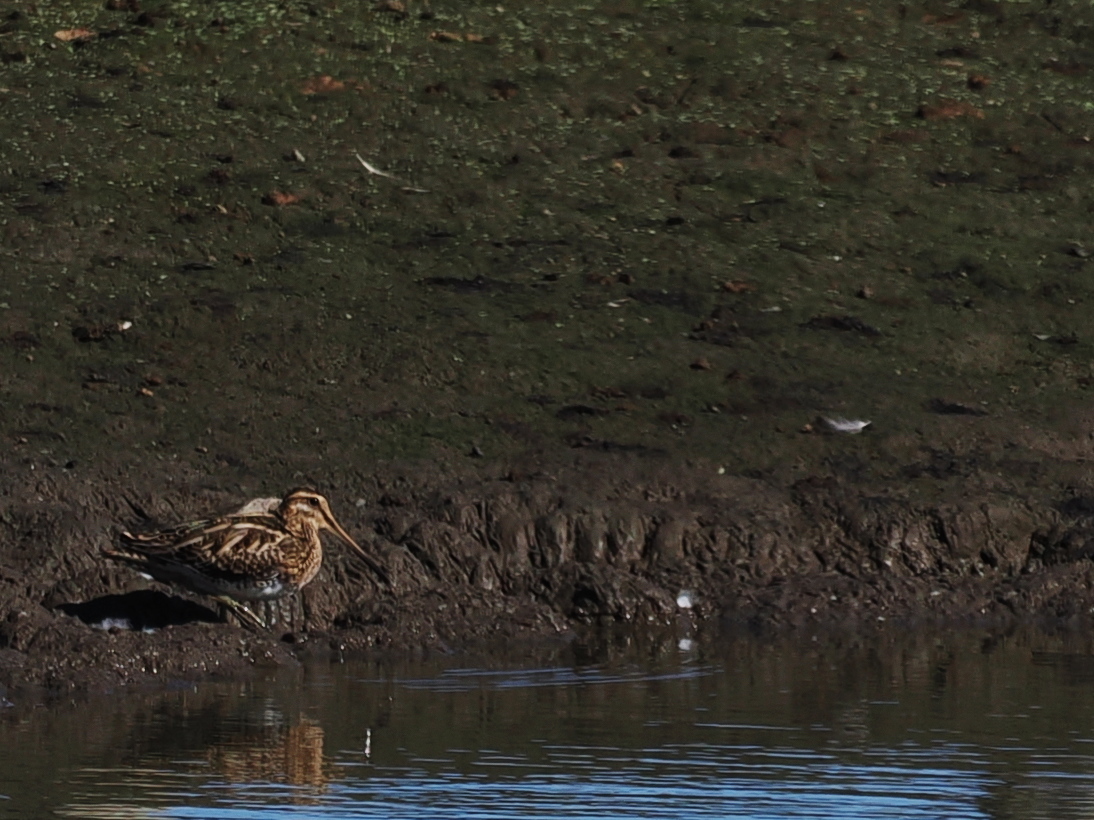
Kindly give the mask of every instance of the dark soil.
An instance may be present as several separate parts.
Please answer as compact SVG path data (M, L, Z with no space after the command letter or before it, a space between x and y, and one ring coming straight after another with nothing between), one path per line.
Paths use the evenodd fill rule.
M66 688L188 678L372 647L454 648L615 624L728 623L758 628L887 620L1036 619L1086 626L1094 603L1091 389L1094 384L1090 217L1094 209L1094 111L1087 96L1094 11L1087 2L763 3L708 2L473 4L114 0L95 9L84 3L0 4L0 437L0 683ZM391 583L336 548L284 626L258 635L98 557L118 531L205 515L305 484L326 492L344 525L373 548ZM828 419L872 422L860 435L835 432Z
M898 487L856 485L832 475L810 477L783 488L763 479L718 474L712 467L630 454L582 452L564 464L528 463L448 475L422 465L329 484L344 523L377 555L388 583L347 550L330 550L321 574L266 634L221 621L217 612L141 581L128 570L104 563L97 551L122 524L162 521L236 506L228 491L210 488L205 476L153 466L145 480L150 488L121 494L107 476L30 466L15 467L7 476L0 513L4 543L0 675L4 684L107 688L133 682L237 674L255 664L282 664L369 648L446 651L622 624L690 630L716 624L759 630L789 627L853 627L894 620L923 626L972 621L1003 625L1029 619L1085 628L1094 609L1092 500L1077 495L1054 509L1006 491L966 491L954 480L952 499L934 504L919 503ZM693 606L680 607L682 592Z

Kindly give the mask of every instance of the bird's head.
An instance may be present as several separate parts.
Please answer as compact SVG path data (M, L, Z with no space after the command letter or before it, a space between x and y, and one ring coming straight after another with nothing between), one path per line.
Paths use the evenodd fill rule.
M364 556L364 551L340 525L334 517L328 502L324 496L310 489L304 488L293 490L282 500L277 512L289 528L305 525L315 530L327 530L333 533Z

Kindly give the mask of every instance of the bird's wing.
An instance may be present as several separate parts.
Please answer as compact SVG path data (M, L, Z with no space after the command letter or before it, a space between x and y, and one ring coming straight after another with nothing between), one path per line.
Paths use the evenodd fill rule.
M253 514L192 522L165 530L138 534L122 533L121 540L124 549L106 554L132 564L185 566L210 577L236 578L241 577L263 578L277 576L283 559L282 546L289 536L280 526L279 520L273 516Z
M120 534L120 541L127 551L142 555L151 556L173 552L183 544L203 535L222 528L231 522L224 518L196 520L165 529L136 533L124 531Z

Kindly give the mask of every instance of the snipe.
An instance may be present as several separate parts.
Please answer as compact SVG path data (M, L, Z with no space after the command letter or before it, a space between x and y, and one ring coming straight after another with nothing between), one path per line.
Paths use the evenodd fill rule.
M353 547L386 582L385 574L337 522L325 497L309 489L296 489L275 505L252 512L249 505L235 514L181 524L164 530L134 534L121 532L121 548L103 550L105 556L125 564L157 580L173 584L210 597L227 606L246 624L262 628L268 625L248 608L244 602L271 602L296 593L314 578L322 563L321 531L328 530Z

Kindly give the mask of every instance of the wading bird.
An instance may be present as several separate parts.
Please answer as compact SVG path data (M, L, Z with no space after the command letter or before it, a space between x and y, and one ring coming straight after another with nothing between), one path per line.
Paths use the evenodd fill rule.
M227 606L246 625L259 628L268 627L269 603L298 592L315 577L322 563L321 531L330 531L356 550L386 583L387 576L337 522L325 497L309 489L295 489L282 499L253 510L251 503L235 514L185 523L162 530L135 534L121 532L121 548L103 550L105 556L127 565L156 580L208 596ZM268 620L259 619L244 602L263 602Z

